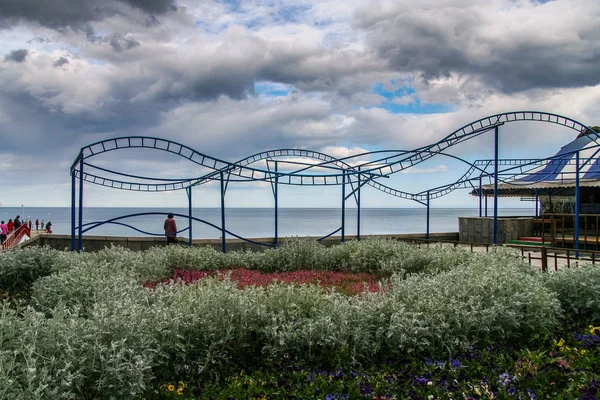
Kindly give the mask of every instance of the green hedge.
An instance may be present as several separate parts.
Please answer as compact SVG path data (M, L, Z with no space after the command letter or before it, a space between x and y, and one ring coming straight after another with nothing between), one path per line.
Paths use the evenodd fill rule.
M29 285L31 293L27 306L4 302L0 316L0 398L129 398L139 396L163 379L199 375L218 376L235 363L253 365L274 358L294 359L311 364L339 363L369 365L388 356L399 360L413 356L451 356L471 346L481 347L491 343L525 343L533 337L552 331L562 313L598 313L598 268L586 267L555 274L540 274L510 250L478 255L459 248L434 246L425 248L384 240L352 242L330 248L299 240L277 249L261 253L237 252L222 254L209 248L191 249L175 246L134 253L117 247L90 254L61 253L46 249L20 250L1 255L0 274L7 288ZM380 292L351 297L310 286L273 285L266 288L254 287L238 290L234 282L205 279L192 285L171 284L152 290L142 287L144 281L170 276L175 266L204 270L236 265L266 271L306 268L363 272L389 272L391 287Z

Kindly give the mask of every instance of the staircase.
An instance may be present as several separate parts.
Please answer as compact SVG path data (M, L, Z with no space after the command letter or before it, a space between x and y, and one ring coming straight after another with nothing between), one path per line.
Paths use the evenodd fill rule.
M2 250L6 250L15 247L20 244L24 237L31 238L31 233L29 227L24 223L17 229L9 234L6 239L2 245Z
M511 240L510 239L509 244L514 244L528 246L540 246L551 247L551 244L548 242L542 242L542 238L540 237L519 237L519 239L517 240Z

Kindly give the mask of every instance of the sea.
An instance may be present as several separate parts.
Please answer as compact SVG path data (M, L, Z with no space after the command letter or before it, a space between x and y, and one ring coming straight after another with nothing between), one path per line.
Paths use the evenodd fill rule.
M145 215L129 217L95 227L83 234L109 236L144 236L148 233L162 235L164 218L168 212L184 215L188 215L188 209L132 208L91 208L83 208L83 219L85 227L114 218L135 214L158 212L162 215ZM326 236L341 227L341 208L280 208L278 212L278 237L300 236ZM426 229L426 208L361 208L360 229L362 235L378 234L424 233ZM245 238L273 237L275 227L274 208L226 208L225 213L226 230ZM0 207L0 217L6 221L19 215L24 219L32 218L34 230L36 219L47 222L51 220L53 233L60 234L71 234L71 209L67 207L44 208L40 207ZM430 213L430 232L458 232L458 217L479 215L478 208L431 208ZM192 215L197 218L220 227L221 223L221 208L193 208ZM221 229L194 220L192 226L193 238L221 238ZM357 233L357 208L346 208L345 233L350 236ZM532 208L502 208L498 210L499 216L533 216L536 210ZM176 215L178 229L182 230L188 227L188 218ZM488 211L489 216L494 215L491 207ZM188 232L182 232L180 236L187 237Z

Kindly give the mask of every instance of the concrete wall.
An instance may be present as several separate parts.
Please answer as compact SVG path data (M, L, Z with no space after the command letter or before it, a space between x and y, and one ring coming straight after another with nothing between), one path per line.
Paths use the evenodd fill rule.
M103 249L112 245L128 248L135 251L146 250L155 246L163 246L167 244L165 238L159 237L128 237L106 236L83 236L83 245L85 251L98 251ZM22 247L29 246L47 246L59 250L70 250L71 246L71 239L70 235L49 234L41 234L29 240L21 245ZM227 250L239 250L243 249L260 250L267 248L267 247L250 243L237 239L227 239ZM402 240L421 239L425 239L425 234L389 234L385 235L361 235L361 238L382 238ZM211 246L217 250L221 250L221 239L193 239L193 246ZM430 234L430 239L440 241L457 241L459 236L457 232L452 232L448 233L434 233ZM320 242L325 246L329 246L341 243L341 236L333 236ZM274 243L274 238L252 238L255 242ZM188 239L179 237L178 240L183 244L188 244ZM279 244L284 243L287 238L279 238ZM346 236L346 240L350 240L355 239L355 236ZM317 239L317 237L309 237L312 239Z
M482 243L493 243L493 228L494 222L493 217L459 217L459 237L461 242ZM498 219L498 244L508 243L511 240L516 240L520 237L532 236L532 230L533 218L529 217L502 217Z

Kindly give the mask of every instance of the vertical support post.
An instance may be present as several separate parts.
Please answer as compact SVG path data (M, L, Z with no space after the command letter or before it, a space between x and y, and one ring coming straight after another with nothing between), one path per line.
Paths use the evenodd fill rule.
M486 196L484 196L484 203L485 213L485 217L489 216L488 215L488 197Z
M358 173L357 178L357 240L360 240L361 236L360 230L361 214L361 184L360 165L358 168L359 175Z
M579 248L579 231L580 225L579 227L580 205L580 181L579 177L580 153L578 150L576 153L576 176L575 199L575 222L574 226L575 232L574 245L576 258L579 258L579 252L577 251Z
M548 267L547 250L546 246L542 245L541 248L541 265L543 273L548 271Z
M479 217L482 217L482 179L480 175L479 180Z
M189 247L192 247L193 238L192 227L193 222L192 215L192 186L188 187L186 190L188 197L188 215L189 223L188 221L189 227Z
M493 244L496 245L498 244L498 182L498 137L499 129L497 125L494 130L495 134L494 161L495 165L494 166L494 218L493 227L494 231L493 235Z
M223 172L220 172L221 199L221 221L222 239L222 252L226 254L226 242L225 219L225 189Z
M345 191L346 187L346 172L347 171L343 170L342 177L342 197L341 218L341 242L345 242L345 208L346 198L345 200L346 195Z
M277 248L278 246L278 162L274 161L275 180L274 185L274 209L275 214L274 216L275 220L274 233L274 243Z
M80 253L83 249L83 240L82 235L83 227L82 229L83 221L83 173L84 159L83 154L84 153L80 152L79 167L80 172L79 181L79 203L78 201L79 209L79 217L78 236L79 234L78 241L78 250Z
M537 191L536 190L535 199L535 215L536 219L539 218L539 195Z
M76 183L75 168L72 173L71 184L71 224L71 251L75 251L76 244L76 240L75 238L76 234L75 230L76 224L75 225L76 219ZM43 232L43 226L42 229Z
M427 200L426 204L427 208L426 213L426 239L429 239L430 237L430 193L431 192L427 191Z

